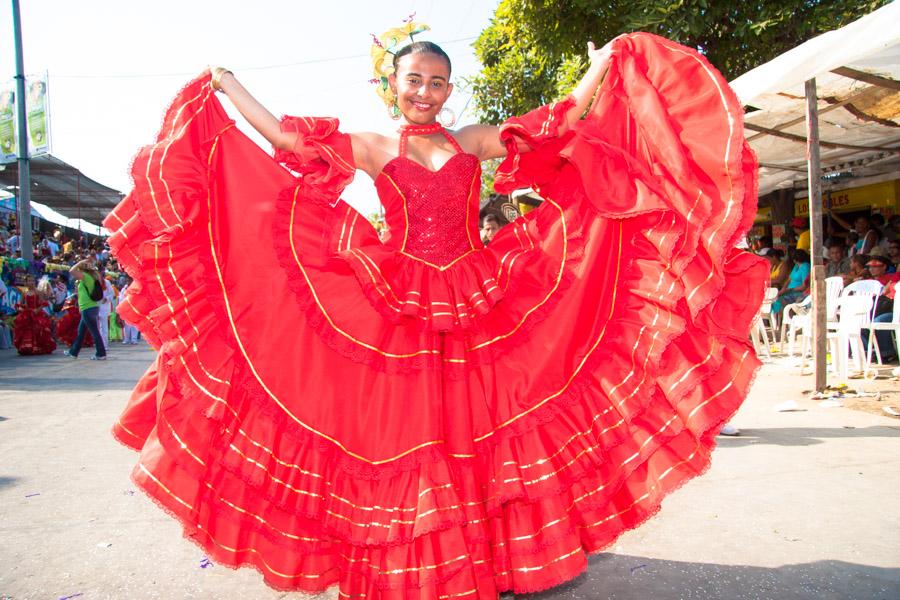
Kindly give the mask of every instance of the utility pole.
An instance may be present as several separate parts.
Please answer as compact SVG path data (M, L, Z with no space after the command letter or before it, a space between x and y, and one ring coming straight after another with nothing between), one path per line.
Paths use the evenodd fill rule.
M20 13L18 0L12 0L14 36L16 64L16 97L18 136L18 195L17 199L20 247L22 259L32 260L33 252L30 195L30 167L28 153L28 135L25 100L25 82Z

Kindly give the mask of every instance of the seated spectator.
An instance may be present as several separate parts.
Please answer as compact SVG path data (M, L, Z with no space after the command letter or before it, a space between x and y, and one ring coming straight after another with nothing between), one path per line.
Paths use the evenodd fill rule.
M808 294L808 281L811 270L811 266L809 254L805 250L795 249L793 253L794 255L794 265L787 280L779 290L778 295L772 306L772 312L780 317L784 307L791 303L795 303Z
M890 242L888 246L888 257L891 261L896 269L897 265L900 265L900 240L896 240Z
M772 238L769 236L761 236L754 241L753 248L756 253L761 256L766 256L765 252L772 249Z
M848 273L844 278L845 286L853 282L871 278L871 276L866 266L867 262L869 262L869 256L864 254L856 254L850 258L850 268Z
M772 265L772 271L770 277L770 283L771 287L776 287L780 289L788 279L793 266L793 262L789 256L783 251L779 249L773 249L771 255L766 255Z
M879 255L871 255L866 265L872 278L877 280L881 283L886 286L890 283L900 280L900 274L896 273L888 273L887 270L891 263L890 259L885 256Z
M845 276L850 273L850 260L846 255L846 248L842 242L833 242L828 248L828 261L826 265L826 277Z
M886 269L889 259L885 257L876 255L871 257L867 265L873 276L885 286L876 303L874 322L879 323L890 323L893 318L893 305L895 297L895 287L900 278L900 273L886 273ZM875 331L876 341L883 362L891 362L897 359L896 347L893 341L892 333L888 331ZM863 329L861 333L864 344L868 347L869 330Z

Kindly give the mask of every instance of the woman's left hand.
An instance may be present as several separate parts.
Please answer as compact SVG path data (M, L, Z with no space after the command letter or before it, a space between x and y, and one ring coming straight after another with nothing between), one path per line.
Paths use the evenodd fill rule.
M595 44L590 40L588 43L588 50L587 54L592 66L601 66L608 61L611 51L611 41L609 42L601 48L596 48Z

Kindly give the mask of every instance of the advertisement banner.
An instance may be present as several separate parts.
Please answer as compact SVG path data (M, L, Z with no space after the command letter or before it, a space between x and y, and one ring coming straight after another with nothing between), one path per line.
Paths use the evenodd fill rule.
M49 106L47 94L47 75L26 76L26 103L29 145L29 156L35 156L50 153L49 118Z
M13 80L0 84L0 164L13 162L17 159L16 144L16 134L15 89Z

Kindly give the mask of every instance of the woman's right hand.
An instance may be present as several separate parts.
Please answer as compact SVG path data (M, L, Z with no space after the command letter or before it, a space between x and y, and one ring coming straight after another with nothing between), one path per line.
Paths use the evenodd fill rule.
M223 92L247 121L253 127L276 148L285 149L293 148L297 137L296 133L282 132L279 120L251 95L229 70L222 67L215 67L210 69L211 77L210 84L213 89L217 89L214 85L219 84L219 89ZM215 72L219 75L218 79L213 79Z

